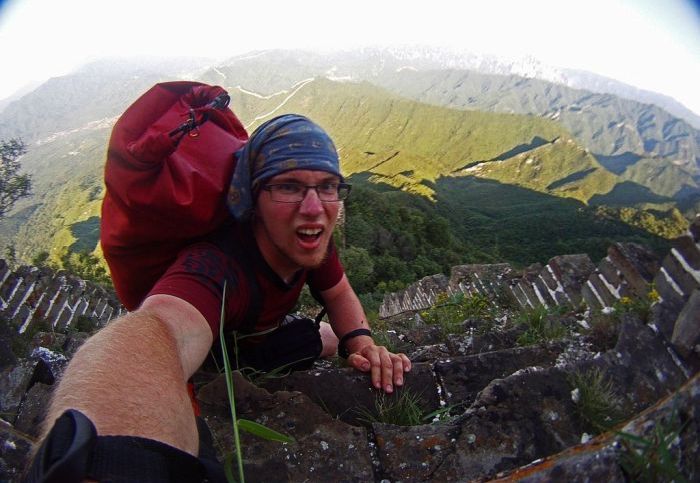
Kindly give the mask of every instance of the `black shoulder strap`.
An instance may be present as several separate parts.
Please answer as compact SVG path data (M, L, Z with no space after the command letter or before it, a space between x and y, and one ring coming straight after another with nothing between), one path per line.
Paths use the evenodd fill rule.
M218 246L221 251L228 256L232 257L241 269L248 285L250 292L250 299L248 304L248 308L244 316L241 324L237 330L245 333L249 333L253 331L262 310L263 299L262 294L252 262L253 258L250 253L246 253L246 243L234 233L238 231L243 232L247 229L251 229L249 225L242 226L231 219L216 232L213 239L213 243ZM232 280L228 280L229 284L229 288L228 292L229 296L240 296L235 290L231 290L235 285Z
M250 257L246 257L240 250L235 250L237 259L247 279L250 290L250 298L247 312L244 317L243 321L238 330L243 333L252 333L254 330L262 310L263 298L256 274L251 265L250 261Z
M185 483L226 481L223 466L215 462L197 458L181 450L157 441L143 438L127 436L98 436L92 421L79 411L67 410L56 422L36 454L31 467L24 481L28 482L59 483L78 483L88 479L121 483L136 481L150 483L181 482Z

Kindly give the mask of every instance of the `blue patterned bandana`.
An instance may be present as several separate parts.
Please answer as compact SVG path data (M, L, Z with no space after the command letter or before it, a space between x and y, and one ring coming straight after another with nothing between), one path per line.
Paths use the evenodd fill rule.
M323 171L336 175L342 180L337 152L332 140L324 130L307 118L299 115L290 114L277 117L263 124L255 130L244 147L235 153L236 164L227 198L228 208L237 221L248 221L253 209L254 197L265 180L287 171L301 169Z

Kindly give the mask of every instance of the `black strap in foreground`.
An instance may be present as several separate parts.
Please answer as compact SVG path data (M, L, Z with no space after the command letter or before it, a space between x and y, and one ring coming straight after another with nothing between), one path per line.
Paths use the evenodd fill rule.
M344 335L340 340L338 346L338 355L346 360L350 354L348 350L345 345L347 341L354 337L366 335L371 337L371 330L364 328L360 328L352 331Z
M153 483L176 482L226 481L224 472L220 465L212 465L176 448L160 442L144 438L128 436L97 436L94 425L85 415L75 410L67 410L56 422L38 452L27 476L26 482L66 483L81 482L87 479L117 483L123 483L136 481Z

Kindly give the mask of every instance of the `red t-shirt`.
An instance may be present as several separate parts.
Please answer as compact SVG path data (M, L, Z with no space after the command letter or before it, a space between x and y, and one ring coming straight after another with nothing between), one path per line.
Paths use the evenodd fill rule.
M253 326L256 332L275 327L295 306L305 282L311 289L319 292L332 288L341 280L344 271L332 241L326 259L319 268L311 270L300 270L289 284L283 281L263 259L252 234L252 228L246 224L235 224L209 240L190 245L179 253L177 259L155 285L148 295L163 294L175 296L186 301L198 309L208 322L215 338L219 335L220 316L224 281L226 281L227 298L225 308L226 329L239 329L247 326L245 318L251 315L251 308L256 290L250 283L250 276L256 276L258 290L259 306L252 311L258 317Z

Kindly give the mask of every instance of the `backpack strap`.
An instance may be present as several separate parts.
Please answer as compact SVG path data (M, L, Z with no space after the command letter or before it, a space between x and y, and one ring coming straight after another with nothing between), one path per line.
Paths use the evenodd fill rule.
M250 333L254 332L258 319L262 311L263 298L256 274L252 267L250 258L241 253L238 249L234 251L246 277L250 291L250 298L247 312L244 317L243 322L238 330L244 333Z
M25 481L33 483L79 483L87 479L120 483L135 481L151 483L172 482L226 482L224 467L209 455L198 458L176 448L155 440L129 436L98 436L94 424L81 412L71 409L63 413L57 420L36 454Z

